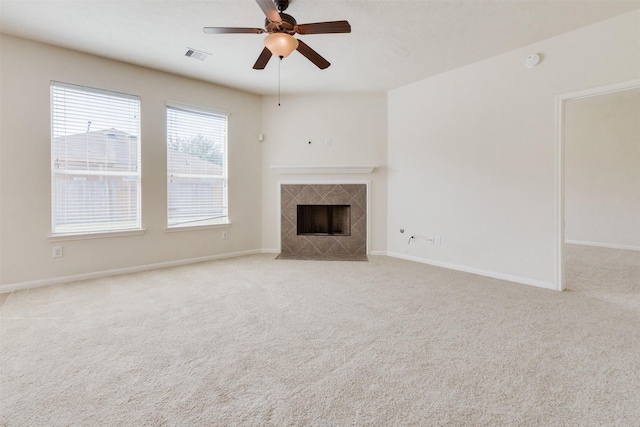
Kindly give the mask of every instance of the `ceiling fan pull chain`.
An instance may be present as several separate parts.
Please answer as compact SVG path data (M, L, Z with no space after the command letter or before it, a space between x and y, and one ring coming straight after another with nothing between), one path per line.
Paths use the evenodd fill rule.
M278 106L282 105L281 104L280 102L281 96L281 74L280 76L281 70L280 72L281 68L282 57L280 57L280 61L278 63Z

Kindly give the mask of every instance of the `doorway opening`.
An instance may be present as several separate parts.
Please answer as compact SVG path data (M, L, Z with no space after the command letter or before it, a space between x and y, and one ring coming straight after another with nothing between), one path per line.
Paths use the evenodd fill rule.
M565 242L567 238L567 177L570 185L575 176L567 176L567 166L565 160L567 145L567 108L571 102L584 99L625 92L640 88L640 79L560 95L556 97L557 114L556 123L556 214L556 263L555 267L557 290L564 291L566 286L565 267ZM571 235L578 235L577 227L572 224L568 240L572 242L581 241ZM574 209L575 201L570 200L569 213ZM582 243L594 243L586 241ZM595 225L591 225L592 230Z

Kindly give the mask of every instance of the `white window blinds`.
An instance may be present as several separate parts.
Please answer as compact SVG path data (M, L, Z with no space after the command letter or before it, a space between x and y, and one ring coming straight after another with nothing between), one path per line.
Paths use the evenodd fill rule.
M140 188L140 97L55 82L51 82L52 137L51 142L52 204L52 234L79 234L141 229Z
M168 180L168 227L198 226L228 223L227 184L227 116L178 106L168 105L167 110L167 158Z

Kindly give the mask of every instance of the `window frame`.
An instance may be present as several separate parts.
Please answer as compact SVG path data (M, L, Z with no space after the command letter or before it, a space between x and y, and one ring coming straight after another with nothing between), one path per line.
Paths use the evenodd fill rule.
M228 193L229 183L228 177L229 143L229 118L230 114L226 111L202 106L173 101L166 101L165 108L165 129L166 133L165 146L167 153L166 159L167 163L166 172L166 179L167 187L166 194L167 198L166 211L166 232L174 232L218 228L227 228L231 225L229 213L229 197ZM205 221L183 222L171 223L170 218L170 186L172 173L170 169L170 153L169 142L170 132L169 113L171 109L187 113L191 113L224 119L224 134L222 166L222 171L220 175L211 175L211 177L219 178L223 180L222 193L222 208L226 215L222 216L220 221Z
M142 224L142 160L141 97L137 95L50 80L50 149L51 209L51 234L47 239L54 240L70 240L140 234L145 233ZM68 157L61 163L58 150L54 145L57 138L65 138L63 143L68 150L67 138L82 134L81 132L71 133L68 129L77 125L73 120L78 120L81 114L74 115L67 110L67 105L73 107L73 96L80 97L85 95L103 97L128 104L126 112L115 118L103 107L97 110L95 121L115 125L121 121L126 124L127 132L114 127L128 137L120 142L135 140L135 161L130 163L132 151L130 145L126 152L129 157L128 168L123 171L106 171L106 163L96 170L90 170L87 165L91 163L98 163L95 158L87 156L84 162L68 168L68 164L73 163ZM60 208L59 203L68 204L69 191L62 191L65 196L61 202L57 188L59 175L84 177L84 181L90 176L105 180L119 176L135 181L135 193L132 197L130 187L127 196L130 202L133 196L135 212L132 220L87 221L77 220L68 225L66 230L57 215ZM109 217L115 214L108 199L105 209L97 209L101 214ZM111 128L93 130L97 134L102 132L107 139L111 139L113 135L105 133ZM64 94L66 89L77 93L68 97ZM67 167L62 171L57 166L64 162ZM57 106L57 102L70 103L63 107ZM105 145L105 152L109 151L108 141ZM92 208L91 203L87 203L85 208ZM91 124L89 124L86 131L88 136ZM83 103L78 103L75 107L82 107ZM121 226L129 223L133 226ZM85 150L89 150L88 142ZM130 213L124 216L132 217ZM107 198L111 196L107 191ZM129 133L133 129L135 133ZM81 215L87 215L86 211ZM113 147L114 152L118 149ZM92 116L90 122L94 120Z

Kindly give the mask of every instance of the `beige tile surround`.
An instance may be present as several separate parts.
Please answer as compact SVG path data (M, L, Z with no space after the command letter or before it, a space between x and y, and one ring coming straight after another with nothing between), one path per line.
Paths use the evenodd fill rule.
M367 191L366 184L281 184L281 254L286 255L297 255L305 257L326 257L350 259L354 256L366 256L367 238ZM342 204L351 206L351 236L297 236L297 206L299 205L316 204Z

